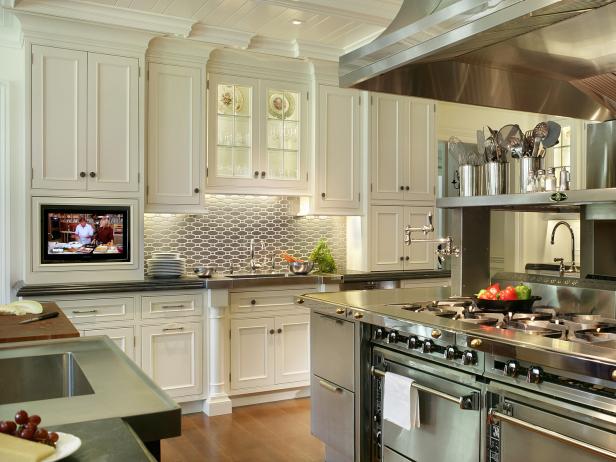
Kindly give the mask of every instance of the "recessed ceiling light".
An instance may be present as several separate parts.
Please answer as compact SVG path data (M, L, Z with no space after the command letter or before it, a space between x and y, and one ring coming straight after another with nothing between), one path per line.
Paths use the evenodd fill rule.
M298 19L294 19L290 22L294 25L300 25L304 22L302 20Z

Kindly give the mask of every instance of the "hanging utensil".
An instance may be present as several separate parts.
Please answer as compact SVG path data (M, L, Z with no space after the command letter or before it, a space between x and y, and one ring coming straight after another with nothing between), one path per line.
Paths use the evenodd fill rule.
M486 139L485 144L485 154L487 162L494 162L498 161L498 154L497 145L494 138L491 136Z
M453 136L448 139L448 151L457 161L459 165L467 165L467 160L465 154L465 150L462 141L458 138Z
M547 135L543 141L543 145L546 149L554 146L559 143L559 139L561 132L561 128L560 124L552 121L547 121L548 131Z
M497 139L499 145L510 157L517 158L521 157L523 133L517 124L509 124L502 127L498 132Z
M485 151L485 136L483 130L478 130L476 131L477 141L477 145L478 153L484 153Z
M523 156L526 157L531 157L532 155L534 141L533 132L532 130L529 130L525 132L523 145Z

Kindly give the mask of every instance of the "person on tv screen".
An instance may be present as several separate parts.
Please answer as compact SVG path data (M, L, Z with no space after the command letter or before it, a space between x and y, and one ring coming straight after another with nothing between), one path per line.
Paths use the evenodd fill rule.
M92 240L94 234L94 230L92 226L88 224L85 217L81 216L79 220L79 224L76 226L74 234L75 240L79 241L82 245L90 244Z
M114 235L113 237L114 232L113 228L108 217L103 217L100 221L96 234L96 240L101 244L113 243Z

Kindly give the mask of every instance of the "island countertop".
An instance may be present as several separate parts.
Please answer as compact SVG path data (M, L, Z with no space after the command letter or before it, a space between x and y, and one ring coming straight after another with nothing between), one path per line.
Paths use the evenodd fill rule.
M54 312L59 312L58 316L53 318L26 324L20 324L21 321L40 315L25 315L21 316L11 315L4 315L0 316L0 343L29 341L79 337L79 332L55 303L43 303L43 314Z
M0 404L0 419L5 420L14 417L16 411L20 409L40 415L46 427L112 418L123 418L144 442L156 441L165 438L179 436L181 432L181 408L170 398L106 336L98 337L82 337L77 339L11 343L0 345L0 369L3 360L71 353L92 388L93 393L75 396L33 400L24 397L24 401ZM46 380L42 377L35 377L37 370L27 370L26 376L17 378L13 377L0 376L0 389L11 386L7 381Z

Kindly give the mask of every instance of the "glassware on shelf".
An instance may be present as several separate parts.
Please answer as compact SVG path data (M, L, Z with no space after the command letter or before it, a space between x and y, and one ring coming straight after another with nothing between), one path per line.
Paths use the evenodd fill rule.
M546 174L545 170L541 169L537 171L535 192L542 192L546 191Z
M531 193L535 192L536 182L535 171L534 173L532 170L528 172L527 179L527 183L525 186L525 192L527 193Z
M545 177L545 191L550 192L556 191L557 187L557 182L554 168L548 168L547 173Z
M558 188L559 191L565 191L570 189L570 172L565 168L567 167L563 167L560 172L560 180Z

